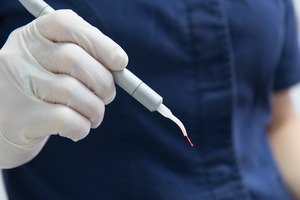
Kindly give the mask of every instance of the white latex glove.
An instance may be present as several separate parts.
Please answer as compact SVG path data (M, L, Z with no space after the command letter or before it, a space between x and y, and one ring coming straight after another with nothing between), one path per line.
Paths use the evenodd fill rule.
M50 135L56 134L77 141L87 136L91 128L96 128L102 121L104 113L104 105L109 103L115 98L115 88L112 75L108 69L115 70L121 70L127 65L128 59L127 55L116 43L86 22L72 11L66 10L60 10L39 18L31 23L12 32L6 43L0 51L0 168L9 168L17 166L29 161L38 154Z

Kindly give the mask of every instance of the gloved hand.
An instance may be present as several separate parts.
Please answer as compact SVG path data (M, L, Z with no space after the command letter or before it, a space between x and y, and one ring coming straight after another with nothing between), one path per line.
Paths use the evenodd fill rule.
M115 96L115 88L112 75L109 70L121 70L127 65L128 59L127 55L116 43L86 22L72 11L66 10L60 10L39 18L27 25L12 32L4 46L0 51L0 168L9 168L17 166L29 161L38 154L50 135L58 134L76 141L82 139L88 135L90 128L95 128L100 125L104 114L104 106L112 101Z

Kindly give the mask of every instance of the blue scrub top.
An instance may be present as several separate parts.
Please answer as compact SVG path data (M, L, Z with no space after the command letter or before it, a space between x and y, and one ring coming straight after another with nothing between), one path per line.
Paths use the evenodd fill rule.
M191 148L175 123L155 113L151 113L118 87L116 100L106 107L105 119L100 127L92 131L87 138L76 143L64 138L52 136L40 154L32 161L20 167L4 171L5 182L10 200L29 199L48 200L59 199L152 200L226 200L256 199L288 200L292 197L283 182L273 158L267 136L267 127L270 122L272 94L276 91L286 89L300 80L300 63L294 15L290 0L274 0L270 1L254 0L125 0L47 0L54 9L70 8L121 45L128 54L130 59L128 68L164 97L164 102L185 125L189 135L195 146ZM13 29L29 22L33 19L17 1L4 1L0 2L0 37L2 44Z

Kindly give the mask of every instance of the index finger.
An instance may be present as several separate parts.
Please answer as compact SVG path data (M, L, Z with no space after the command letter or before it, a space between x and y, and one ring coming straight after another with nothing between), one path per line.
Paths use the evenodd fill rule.
M94 27L85 21L74 12L70 10L59 10L44 16L40 17L35 21L37 29L38 29L42 36L54 42L65 43L65 42L74 43L80 46L92 56L102 64L106 67L111 70L121 70L127 66L128 62L128 57L124 50L116 43L111 39L105 35L98 29Z

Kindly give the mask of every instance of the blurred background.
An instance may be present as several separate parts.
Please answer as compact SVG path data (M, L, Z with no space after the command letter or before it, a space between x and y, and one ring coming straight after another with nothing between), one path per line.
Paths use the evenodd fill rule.
M292 99L295 105L295 107L299 114L300 114L300 82L299 84L292 88L290 92ZM294 0L295 8L297 13L298 19L298 29L299 37L300 39L300 0ZM7 200L7 199L3 183L2 178L2 173L0 173L0 200ZM300 40L299 39L299 44L300 44ZM300 74L299 75L300 77Z
M300 114L300 82L299 84L292 88L290 94L291 92L291 96L296 109L299 114ZM300 44L300 0L294 0L294 3L296 12L298 19L298 28L299 42L299 46Z

